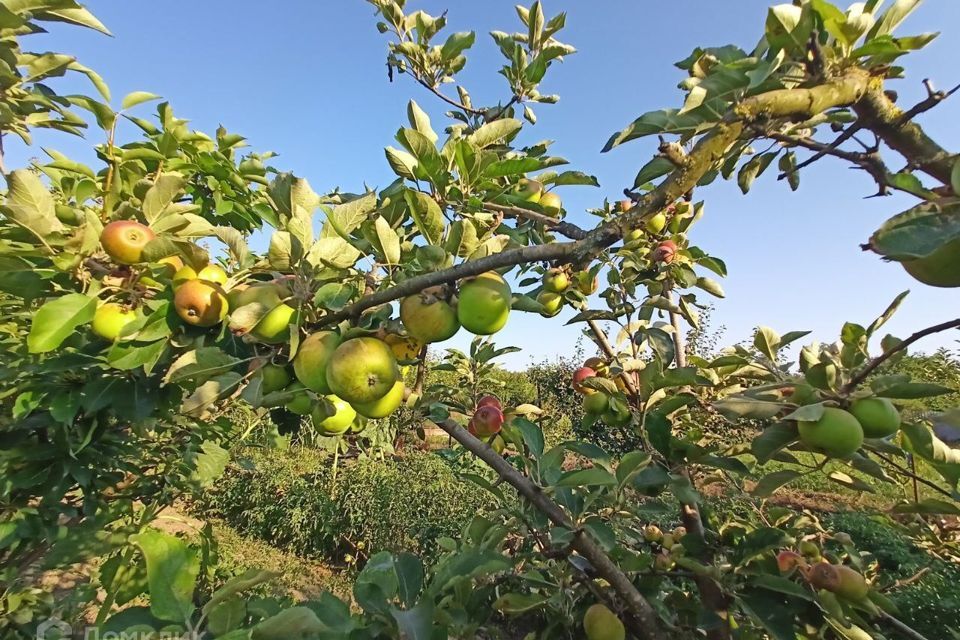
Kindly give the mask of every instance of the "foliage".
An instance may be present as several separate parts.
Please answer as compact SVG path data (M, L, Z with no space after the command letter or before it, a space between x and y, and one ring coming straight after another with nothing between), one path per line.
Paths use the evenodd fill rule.
M490 501L478 488L457 481L450 469L439 457L428 453L413 453L397 458L342 461L334 476L328 455L308 448L295 448L281 452L252 452L244 464L230 466L216 484L197 498L193 508L198 514L222 519L244 534L268 541L275 546L303 556L317 556L342 564L346 556L361 564L373 553L379 551L410 551L428 556L435 552L437 538L456 535L476 512L483 510Z
M774 637L876 635L897 611L879 590L874 568L851 541L804 512L758 503L756 519L709 509L699 491L719 481L758 500L814 474L858 492L915 479L906 454L938 473L923 485L937 497L899 500L890 510L918 523L903 533L941 556L955 544L939 516L957 514L960 455L935 437L924 415L900 414L892 403L947 396L957 391L928 379L929 367L895 368L917 339L960 326L952 319L903 338L879 333L907 294L869 324L844 323L837 343L805 345L794 364L784 354L808 333L759 327L752 342L715 352L712 340L699 333L709 297L723 297L724 261L693 242L695 225L707 210L699 190L718 178L735 179L744 194L774 163L792 191L804 166L829 155L863 171L883 194L901 190L920 202L881 225L865 246L929 285L960 287L955 243L960 242L960 164L915 121L950 95L934 91L908 111L897 106L885 82L902 76L901 58L929 44L937 34L893 35L919 1L854 3L846 12L824 0L771 6L756 47L699 47L681 62L683 106L644 114L608 140L605 152L638 138L660 135L658 151L619 203L597 202L593 230L567 223L559 193L568 186L599 187L596 178L549 153L550 142L525 139L542 106L558 100L539 91L546 74L576 49L560 40L567 17L547 15L539 0L517 10L518 32L493 32L510 96L490 106L476 105L458 76L477 37L471 31L445 35L447 16L405 10L405 0L371 0L388 41L388 69L411 78L451 108L442 136L415 100L385 157L397 179L383 188L316 194L306 181L263 165L271 154L239 154L243 138L220 129L212 136L192 131L161 102L155 122L131 114L154 94L129 93L117 109L87 96L59 97L41 82L70 70L88 74L105 101L111 100L100 79L65 55L23 53L18 43L47 19L105 29L74 0L0 2L0 44L7 53L0 136L43 125L75 133L82 127L71 107L89 111L104 137L93 168L51 152L49 161L8 172L0 219L2 402L0 553L3 615L29 635L33 592L23 581L25 569L99 556L105 600L95 622L100 629L199 632L232 639L479 636L531 618L540 638L569 634L592 603L603 602L638 636ZM349 402L289 383L270 388L305 351L306 337L325 329L338 341L363 336L379 355L377 362L340 362L338 391L359 408L374 388L404 391L388 429L439 425L463 447L448 454L465 477L497 498L499 510L471 521L459 539L436 538L443 553L431 567L407 551L369 556L352 590L357 609L327 593L303 604L241 596L270 577L265 572L241 576L201 599L216 573L210 534L195 547L149 526L165 506L222 476L234 449L250 441L284 443L272 424L295 430L306 413L322 437ZM570 441L548 443L540 424L545 410L529 402L488 409L494 431L482 442L463 428L499 372L493 359L514 349L477 336L467 354L451 350L437 369L454 376L424 388L424 352L395 317L394 301L428 292L465 326L482 312L493 317L473 330L502 325L508 311L551 315L568 304L601 350L600 372L577 383L592 400ZM337 464L355 446L362 421L338 421L329 478L340 504L296 478L293 509L281 509L275 493L261 523L298 544L335 535L306 512L329 513L372 544L411 544L404 527L388 517L383 532L368 525L384 504L406 501L410 521L455 520L431 510L450 490L431 486L423 503L378 485L387 467ZM134 317L106 338L95 319L109 301ZM245 239L263 225L271 227L267 253L251 252ZM137 124L143 137L124 143L115 139L119 117ZM397 361L417 369L413 390L396 387ZM677 519L684 527L663 537L647 525ZM745 436L717 438L719 416ZM937 419L956 423L958 411L942 404ZM861 149L858 132L874 134L876 148ZM146 592L149 604L113 611ZM415 477L434 480L404 467L388 478ZM477 276L488 284L465 295ZM524 499L506 499L507 485Z

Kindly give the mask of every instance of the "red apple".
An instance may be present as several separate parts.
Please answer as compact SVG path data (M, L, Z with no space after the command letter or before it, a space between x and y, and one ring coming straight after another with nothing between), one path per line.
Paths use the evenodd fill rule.
M481 397L477 404L478 409L485 406L492 406L502 411L502 405L500 401L496 396L490 395L486 395Z
M583 381L591 377L595 377L597 374L595 370L585 366L578 369L573 373L572 380L573 389L579 393L584 394L594 393L594 390L582 386Z
M477 408L471 421L471 423L478 437L485 438L495 435L501 430L504 420L504 416L501 410L494 406L488 405Z

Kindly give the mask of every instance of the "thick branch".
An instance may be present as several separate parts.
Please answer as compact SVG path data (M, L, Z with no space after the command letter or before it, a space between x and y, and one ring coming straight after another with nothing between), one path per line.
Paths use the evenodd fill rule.
M920 126L914 122L904 119L904 113L884 92L881 85L877 84L870 89L859 102L854 105L854 109L863 121L865 127L871 130L891 148L901 154L913 165L945 185L950 185L954 157L926 134Z
M960 318L926 328L913 334L882 354L873 359L841 389L841 394L848 394L855 390L870 374L891 357L900 351L904 350L917 341L927 336L954 328L960 328Z
M604 578L625 602L632 614L640 620L644 633L642 637L651 640L662 639L661 625L653 608L634 586L629 578L585 531L577 528L564 511L537 486L490 447L471 435L453 421L442 421L438 425L466 449L489 465L499 476L516 489L518 493L550 519L555 524L575 531L571 547L589 561L599 575Z

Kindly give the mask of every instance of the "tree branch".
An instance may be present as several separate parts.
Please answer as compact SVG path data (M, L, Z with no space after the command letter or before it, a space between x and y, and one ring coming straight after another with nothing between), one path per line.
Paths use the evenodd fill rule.
M863 121L864 126L872 131L892 149L896 151L921 170L945 185L950 185L954 156L929 137L919 125L912 121L903 119L907 114L897 107L893 101L882 91L882 85L876 84L852 107Z
M540 223L551 230L573 240L580 240L585 238L589 232L576 225L561 221L544 214L519 207L489 203L483 203L483 209L502 214L509 217L524 219Z
M960 327L960 318L938 324L916 332L879 356L873 359L840 390L841 394L846 395L854 391L870 374L891 357L900 351L904 350L917 341L927 336L954 328Z
M872 451L876 456L897 470L904 475L914 480L923 484L950 499L954 499L953 494L936 485L936 484L914 473L908 469L898 464L888 456L886 456L876 451Z
M611 346L604 331L597 321L593 320L588 320L588 324L595 337L598 344L607 357L611 359L615 359L616 355ZM630 375L625 370L618 375L623 382L628 394L633 397L638 403L640 399L640 392Z
M519 494L550 519L555 525L567 528L575 533L570 546L588 560L600 576L604 578L625 602L630 610L641 622L642 638L649 640L660 640L664 638L661 631L662 626L654 609L633 584L629 578L585 531L576 527L564 511L537 486L485 443L472 436L464 429L454 422L447 420L437 424L466 449L489 465L499 476L516 489Z

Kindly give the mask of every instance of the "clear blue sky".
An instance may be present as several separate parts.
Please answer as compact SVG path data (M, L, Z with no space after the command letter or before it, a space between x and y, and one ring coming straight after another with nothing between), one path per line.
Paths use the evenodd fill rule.
M279 152L274 165L307 178L319 193L337 186L359 192L365 184L383 187L393 178L381 152L405 120L405 103L412 96L433 116L436 129L441 130L444 108L405 76L388 83L384 63L387 39L376 32L372 6L360 0L274 2L172 0L159 4L136 0L98 0L87 5L115 33L113 38L74 28L54 28L51 35L29 37L30 48L70 52L103 75L117 101L130 90L145 90L160 94L197 128L212 133L219 123L248 137L252 148ZM844 319L868 324L899 291L913 290L889 330L898 336L957 315L957 290L927 288L857 247L886 217L913 204L905 197L862 199L874 191L869 179L837 162L826 160L805 171L797 195L768 173L744 197L732 183L718 182L698 194L707 200L707 216L697 227L692 241L728 262L727 299L718 301L713 323L726 326L724 344L746 339L758 323L780 330L812 330L816 339L835 341ZM602 188L566 187L561 192L573 222L588 224L584 209L619 194L653 152L653 142L630 143L604 155L598 152L609 135L646 110L680 105L682 73L671 65L697 46L733 43L750 49L762 32L768 0L739 0L735 2L606 0L602 2L546 0L547 15L566 10L568 27L561 36L580 51L552 70L543 90L562 94L558 105L538 107L539 124L527 128L525 140L555 139L554 152L569 159L572 167L597 175ZM514 31L519 25L511 0L409 0L407 6L435 13L449 8L449 30L475 30L479 36L462 79L478 104L505 96L505 81L495 72L503 60L487 33L495 29ZM953 1L931 0L909 19L901 33L944 32L926 51L908 57L908 79L894 83L904 105L922 97L921 79L929 77L941 88L960 82L955 58L960 16ZM551 321L516 312L496 340L524 348L506 362L512 366L570 350L580 329L562 325L572 312L566 311ZM946 148L960 149L960 97L923 116L922 122ZM37 142L90 161L88 143L60 134L37 136ZM10 143L7 166L16 167L41 154ZM956 345L956 333L921 341L921 350ZM65 80L61 91L93 91L79 81ZM462 333L450 345L463 347L469 340ZM152 114L152 105L140 107L139 115Z

